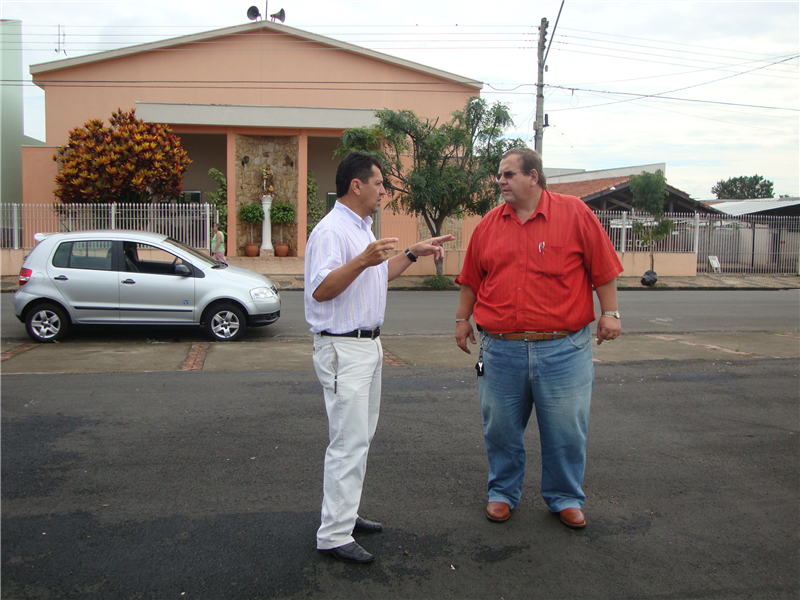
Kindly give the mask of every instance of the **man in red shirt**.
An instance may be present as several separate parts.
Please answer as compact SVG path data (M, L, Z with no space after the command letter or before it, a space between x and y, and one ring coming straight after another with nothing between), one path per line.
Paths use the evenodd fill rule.
M504 202L484 216L470 240L462 271L456 282L462 287L456 315L456 342L463 351L471 353L466 341L477 343L469 317L473 318L480 332L479 390L489 468L487 518L495 522L505 522L520 501L525 468L524 434L531 412L535 409L540 434L542 461L541 493L550 510L569 528L585 527L583 484L591 394L594 380L590 325L595 319L592 289L597 293L602 312L595 335L598 344L616 339L621 331L616 292L616 278L623 270L609 237L592 211L579 198L547 192L540 154L527 148L515 148L503 155L497 176Z

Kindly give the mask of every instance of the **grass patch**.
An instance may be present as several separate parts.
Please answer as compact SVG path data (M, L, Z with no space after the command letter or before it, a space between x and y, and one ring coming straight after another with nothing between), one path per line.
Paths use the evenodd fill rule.
M423 285L432 289L439 291L452 288L454 285L454 281L444 276L437 275L432 277L428 278L423 281Z

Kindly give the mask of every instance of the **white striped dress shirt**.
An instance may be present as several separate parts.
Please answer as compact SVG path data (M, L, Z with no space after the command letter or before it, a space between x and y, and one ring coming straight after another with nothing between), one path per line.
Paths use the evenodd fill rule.
M308 239L305 262L305 316L312 332L346 333L358 329L373 329L382 325L385 313L388 284L388 267L386 261L377 266L366 268L342 294L329 301L317 302L312 296L313 292L331 272L349 262L361 253L375 238L371 230L372 217L362 218L341 203L337 201L330 213L317 224Z

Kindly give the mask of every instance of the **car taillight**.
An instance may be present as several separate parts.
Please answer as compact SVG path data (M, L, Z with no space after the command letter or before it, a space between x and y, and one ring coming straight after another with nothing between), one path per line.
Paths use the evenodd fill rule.
M32 270L27 268L22 267L20 271L19 276L19 285L22 286L29 281L32 274Z

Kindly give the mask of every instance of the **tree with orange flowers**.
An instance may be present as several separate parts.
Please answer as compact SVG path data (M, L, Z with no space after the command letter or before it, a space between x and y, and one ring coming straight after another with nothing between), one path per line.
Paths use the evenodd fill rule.
M168 200L178 196L182 188L182 180L190 161L177 136L165 125L144 121L135 117L135 108L126 113L119 109L111 115L109 128L104 126L102 120L92 118L84 126L70 130L68 143L58 148L53 158L59 163L59 172L56 178L57 189L53 193L64 203L148 202L152 200Z

